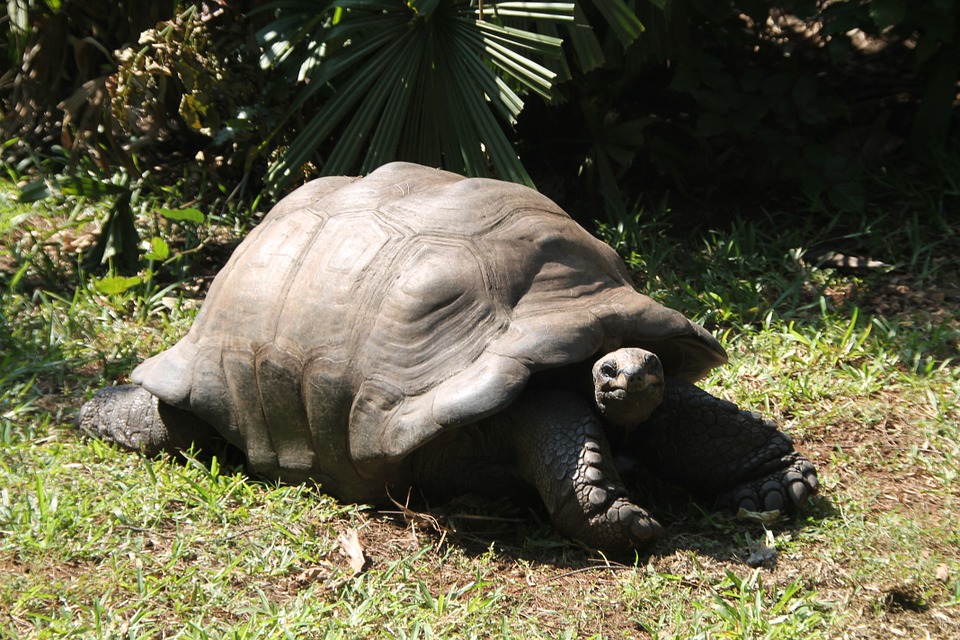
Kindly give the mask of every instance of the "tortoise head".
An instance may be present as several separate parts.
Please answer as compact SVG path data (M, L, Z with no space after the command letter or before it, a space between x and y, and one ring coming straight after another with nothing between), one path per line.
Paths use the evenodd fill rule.
M648 418L656 407L662 402L664 391L664 372L659 358L652 352L639 348L621 348L598 358L592 369L596 405L603 416L613 426L629 431Z

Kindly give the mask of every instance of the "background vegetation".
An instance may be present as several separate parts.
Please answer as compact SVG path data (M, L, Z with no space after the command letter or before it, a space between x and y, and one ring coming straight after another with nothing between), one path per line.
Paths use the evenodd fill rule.
M148 12L134 4L71 0L13 0L8 6L2 99L6 162L18 178L31 173L119 180L154 193L175 183L185 198L220 207L321 174L358 174L391 159L407 159L475 175L488 175L535 184L589 221L602 216L616 223L639 197L669 192L701 211L730 209L727 203L760 202L800 193L843 211L862 211L866 201L864 178L893 164L924 169L956 133L960 11L950 0L853 0L714 3L697 0L596 0L573 3L485 2L482 17L467 0L400 1L298 0L152 3Z
M484 1L482 5L442 0L103 3L96 0L13 0L7 3L1 89L4 172L0 210L0 637L437 637L960 637L960 539L957 532L960 401L960 192L956 105L958 8L948 0L792 1L609 0L531 4ZM637 487L668 527L668 540L638 556L609 559L556 536L539 513L513 504L458 502L425 513L373 511L334 502L312 487L278 487L250 479L229 456L145 459L78 436L70 424L80 403L100 386L123 381L136 363L183 336L211 278L243 235L284 191L317 174L363 172L393 157L535 184L619 250L643 290L703 323L727 345L734 361L704 382L714 392L773 416L820 467L825 492L797 522L739 523L700 508L667 486Z

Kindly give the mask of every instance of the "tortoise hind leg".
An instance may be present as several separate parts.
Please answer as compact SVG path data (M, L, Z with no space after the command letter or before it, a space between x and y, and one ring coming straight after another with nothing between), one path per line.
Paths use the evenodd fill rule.
M618 472L600 421L585 401L568 393L543 391L527 393L510 408L493 419L503 421L505 428L505 440L513 444L521 474L537 488L557 529L563 533L598 548L615 550L639 546L663 535L662 527L646 511L632 502Z
M741 410L735 404L719 399L689 383L669 380L666 388L664 402L649 419L640 425L628 446L656 473L683 486L692 492L715 500L719 507L735 511L742 507L749 510L777 510L794 514L818 489L817 473L813 464L794 449L792 441L770 421L753 412Z
M76 425L87 434L116 443L126 449L141 452L148 456L188 449L193 445L203 448L215 437L215 432L209 425L188 412L176 408L163 402L139 385L125 385L101 389L81 408Z

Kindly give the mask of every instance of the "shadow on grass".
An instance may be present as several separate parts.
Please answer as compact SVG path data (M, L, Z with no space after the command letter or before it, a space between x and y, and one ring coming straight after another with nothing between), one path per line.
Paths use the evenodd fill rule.
M364 547L375 555L385 555L382 551L391 542L411 535L422 536L436 546L453 545L475 561L494 549L499 555L514 561L530 562L571 570L596 568L600 562L625 566L643 566L652 559L686 551L709 557L716 561L747 564L753 541L762 540L766 527L779 535L793 535L823 520L835 517L838 512L828 497L816 495L793 517L780 519L765 527L756 522L739 520L732 514L712 509L706 501L697 499L680 487L656 478L644 478L641 485L634 481L628 484L635 501L649 511L666 529L663 538L637 550L629 549L619 553L601 552L561 535L551 523L545 508L532 487L518 486L517 494L495 498L469 493L438 504L413 489L405 495L393 497L396 505L370 507L365 513L368 525L364 529ZM248 473L243 452L223 440L208 448L172 457L183 465L189 459L209 467L215 456L221 473ZM248 483L276 486L274 482L248 475ZM316 494L323 494L322 487L315 487ZM88 437L77 431L78 438Z
M641 567L653 559L685 551L707 556L717 561L747 564L753 544L764 537L765 526L755 522L738 520L733 514L712 509L705 501L696 499L684 490L656 479L645 490L631 491L637 503L649 510L666 530L663 538L639 549L628 549L621 552L601 552L563 536L554 528L542 503L533 494L494 499L470 494L433 507L422 496L396 508L374 509L368 514L382 529L377 535L407 535L412 528L432 537L435 544L447 543L455 546L474 559L489 553L492 548L499 554L516 561L531 562L572 570L596 568L599 562ZM785 534L791 537L823 520L835 517L838 512L828 497L819 495L813 497L796 516L780 519L766 527L779 536Z

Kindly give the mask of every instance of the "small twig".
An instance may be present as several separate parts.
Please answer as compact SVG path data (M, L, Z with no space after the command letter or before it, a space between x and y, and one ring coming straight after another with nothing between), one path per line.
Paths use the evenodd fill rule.
M120 525L119 528L141 533L149 534L158 537L168 539L173 539L177 536L170 534L162 533L154 529L133 526L131 525Z
M533 587L541 584L545 584L556 580L575 575L588 572L600 570L622 570L636 568L633 566L616 563L616 564L607 562L603 564L583 567L552 576L538 583L533 583Z
M472 514L448 514L446 518L455 518L459 519L496 522L513 523L519 523L525 521L521 518L513 518L493 516Z
M409 525L415 542L419 545L416 530L416 523L419 521L425 521L442 535L438 545L442 547L449 529L440 523L440 520L431 514L414 510L409 507L409 504L412 492L412 488L408 488L406 500L404 504L399 503L390 493L387 488L387 495L389 500L400 509L399 514L401 514Z

